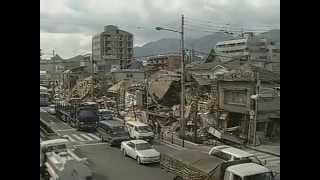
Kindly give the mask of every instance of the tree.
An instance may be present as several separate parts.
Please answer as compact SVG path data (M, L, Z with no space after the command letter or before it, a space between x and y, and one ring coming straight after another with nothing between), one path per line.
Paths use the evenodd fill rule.
M213 49L212 48L206 60L206 63L211 62L213 62L217 60L216 56L217 58L215 50Z

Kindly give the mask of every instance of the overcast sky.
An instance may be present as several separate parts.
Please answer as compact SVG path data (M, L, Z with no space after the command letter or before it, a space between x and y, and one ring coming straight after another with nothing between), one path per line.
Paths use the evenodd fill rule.
M121 29L131 32L134 36L134 45L142 45L151 41L155 41L164 38L178 38L178 34L170 32L160 31L155 31L153 28L157 26L161 26L179 29L181 14L185 16L186 38L190 38L208 35L208 33L215 31L225 24L231 24L225 28L239 28L239 27L257 30L280 28L280 0L40 0L40 46L46 54L52 53L53 48L62 58L67 58L91 51L91 36L97 33L103 31L103 26L111 24L116 25Z

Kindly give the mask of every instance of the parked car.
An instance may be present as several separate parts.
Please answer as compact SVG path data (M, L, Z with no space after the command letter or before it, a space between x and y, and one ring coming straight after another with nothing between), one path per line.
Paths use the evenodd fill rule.
M265 162L263 162L257 158L257 157L252 154L237 148L232 147L227 145L219 145L221 146L216 146L212 148L209 152L209 155L217 157L226 161L232 161L239 160L248 159L255 163L262 165L265 165Z
M110 145L120 145L122 141L126 141L130 139L129 134L123 123L119 121L115 120L103 120L105 121L100 121L98 124L97 131L102 141L106 141L110 143Z
M136 160L138 164L147 163L155 163L160 162L160 153L156 150L154 149L152 145L147 142L143 140L133 140L129 141L123 141L121 144L121 151L122 151L124 156L128 156L133 158L136 159Z

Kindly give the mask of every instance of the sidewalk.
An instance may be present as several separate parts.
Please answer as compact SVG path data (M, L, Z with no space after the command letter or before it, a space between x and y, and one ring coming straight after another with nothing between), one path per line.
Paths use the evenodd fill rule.
M280 156L280 142L271 142L273 143L262 144L264 145L252 146L246 146L247 148L262 152L274 155L275 156L281 157Z
M245 146L246 148L255 150L261 152L269 154L280 157L280 142L271 142L269 143L257 146ZM184 140L184 146L185 148L196 149L200 151L208 153L207 152L214 146L212 145L196 144L192 142ZM178 145L176 146L182 147L182 140L178 138L175 135L172 140L172 137L165 136L167 137L163 137L163 138L161 141L165 142L163 143ZM173 144L172 142L173 140Z

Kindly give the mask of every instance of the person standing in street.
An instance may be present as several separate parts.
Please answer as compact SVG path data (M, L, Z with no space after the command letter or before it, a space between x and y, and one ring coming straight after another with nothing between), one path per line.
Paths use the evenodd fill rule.
M158 134L158 138L161 139L161 126L159 122L156 124L158 124L157 129Z

